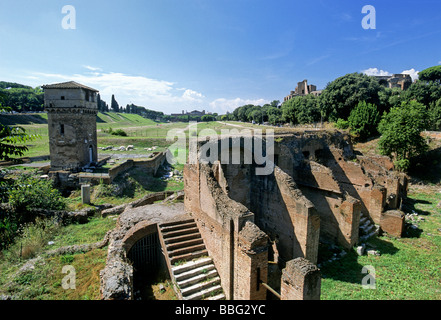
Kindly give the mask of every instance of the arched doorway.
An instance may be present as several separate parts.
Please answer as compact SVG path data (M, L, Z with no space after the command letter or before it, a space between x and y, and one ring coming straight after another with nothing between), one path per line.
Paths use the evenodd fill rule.
M155 300L157 295L157 288L159 283L164 283L169 279L169 275L165 259L161 245L158 232L157 225L153 224L139 223L128 232L123 242L127 253L127 257L133 267L133 295L135 300Z

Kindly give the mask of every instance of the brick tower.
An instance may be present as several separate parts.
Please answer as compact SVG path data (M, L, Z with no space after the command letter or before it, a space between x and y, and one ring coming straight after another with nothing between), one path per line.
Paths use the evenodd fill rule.
M44 93L44 99L45 109L48 115L48 123L51 165L51 171L63 170L74 171L78 171L97 162L97 135L96 116L98 112L97 103L97 95L98 91L94 89L72 81L68 82L42 86Z

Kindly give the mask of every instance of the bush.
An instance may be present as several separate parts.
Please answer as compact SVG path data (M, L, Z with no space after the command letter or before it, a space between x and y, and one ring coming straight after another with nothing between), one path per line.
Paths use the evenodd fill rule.
M126 137L127 135L127 133L121 129L117 129L117 130L111 132L112 135L118 136L122 136Z
M398 165L402 169L408 167L407 162L401 160L410 160L414 157L422 154L426 152L428 148L426 141L421 135L421 132L427 128L429 124L428 117L428 113L424 105L413 100L403 102L401 107L392 108L389 113L384 115L378 127L382 136L379 142L380 153L395 158Z
M339 118L335 124L335 125L338 129L342 129L342 130L350 128L349 127L349 122L343 119Z
M407 159L401 159L403 160L398 160L394 162L395 168L398 171L403 172L407 172L410 167L410 161Z
M59 225L52 220L37 218L34 223L29 223L22 225L15 240L13 245L5 253L5 257L10 261L16 261L20 259L26 259L35 257L46 245L54 236L59 231Z
M66 207L66 202L59 191L53 187L53 184L51 180L42 179L31 174L22 174L17 179L9 192L9 202L12 207L20 219L19 222L29 222L31 217L27 217L27 214L34 209L39 209L43 208L49 210L64 210Z
M379 133L378 132L377 127L380 121L380 115L377 107L373 104L362 101L352 110L348 119L349 126L352 132L362 141L375 135Z

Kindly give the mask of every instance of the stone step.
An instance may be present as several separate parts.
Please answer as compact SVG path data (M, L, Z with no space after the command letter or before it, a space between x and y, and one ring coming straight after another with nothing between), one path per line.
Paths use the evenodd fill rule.
M186 234L178 236L165 239L164 238L164 242L166 245L183 242L187 240L198 239L202 239L201 236L202 235L198 232L196 233Z
M194 222L185 223L177 225L169 226L165 226L165 227L161 225L160 227L162 232L168 232L180 230L189 228L193 228L197 226L197 224L193 221Z
M198 238L187 240L181 241L166 245L167 249L169 252L174 250L190 246L194 245L203 244L203 239L200 237Z
M179 288L183 289L189 287L198 283L202 283L208 279L218 276L217 270L211 270L204 273L199 273L199 274L195 276L181 281L177 281Z
M196 295L194 294L199 294L207 289L209 289L216 286L220 283L220 279L217 275L217 277L212 278L207 281L200 282L185 288L181 288L180 290L182 295L184 299L185 300L198 299L192 296ZM201 298L203 295L202 293Z
M199 231L197 227L193 227L195 228L188 228L180 230L167 232L163 232L161 229L162 234L164 239L166 239L179 236L181 235L185 235L195 233L199 233Z
M211 260L210 262L201 266L197 266L187 271L177 274L174 275L174 276L177 282L182 281L196 276L199 274L213 270L215 267Z
M218 294L222 291L222 288L220 284L216 284L211 287L209 287L200 291L196 292L193 294L189 296L185 297L183 297L183 300L200 300L205 299Z
M182 265L178 266L172 267L172 271L175 277L190 270L201 267L206 266L213 263L213 262L212 258L208 257L204 258L203 258L192 261L190 261Z
M375 225L371 224L369 224L362 227L363 232L367 234L373 229L375 229Z
M170 259L176 256L182 256L182 255L200 251L205 249L205 245L202 243L203 244L199 244L176 249L172 251L168 251Z
M225 294L223 293L221 294L219 294L212 297L207 298L204 300L225 300L226 298Z
M169 257L170 259L171 264L173 264L177 263L181 261L187 261L204 256L208 256L208 252L205 248L205 250L202 250L184 254L172 257Z
M366 235L362 236L360 239L361 241L365 241L378 234L379 233L379 229L380 228L376 227L375 230Z
M159 226L162 228L163 227L167 227L180 225L188 223L194 222L194 219L188 219L184 220L181 220L169 222L163 223Z

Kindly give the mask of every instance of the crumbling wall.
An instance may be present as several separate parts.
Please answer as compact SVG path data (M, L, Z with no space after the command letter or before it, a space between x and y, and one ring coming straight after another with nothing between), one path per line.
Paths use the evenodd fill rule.
M251 279L255 267L262 264L262 260L267 262L267 246L260 242L251 241L245 237L240 237L240 233L245 226L247 222L252 223L255 215L243 205L229 198L219 184L215 177L218 167L205 164L197 164L195 165L186 165L184 169L185 197L185 205L186 211L191 213L197 223L207 249L212 257L222 281L222 286L226 295L227 299L249 299L249 297L261 297L263 293L255 294L257 287L250 282L243 283L243 272L247 273L246 279ZM243 248L254 248L258 244L260 255L256 263L254 258L250 259L243 256L243 252L238 249L240 242ZM262 271L262 278L266 277Z
M307 260L302 258L298 258L288 262L282 273L281 294L281 300L320 300L321 282L320 270L313 264Z
M317 252L320 229L320 221L319 216L312 202L304 196L291 177L278 167L275 167L274 174L266 176L254 176L251 184L251 188L253 196L251 207L256 216L256 224L270 236L271 240L276 242L277 249L280 256L281 261L285 262L297 257L304 257L316 263L317 259Z

